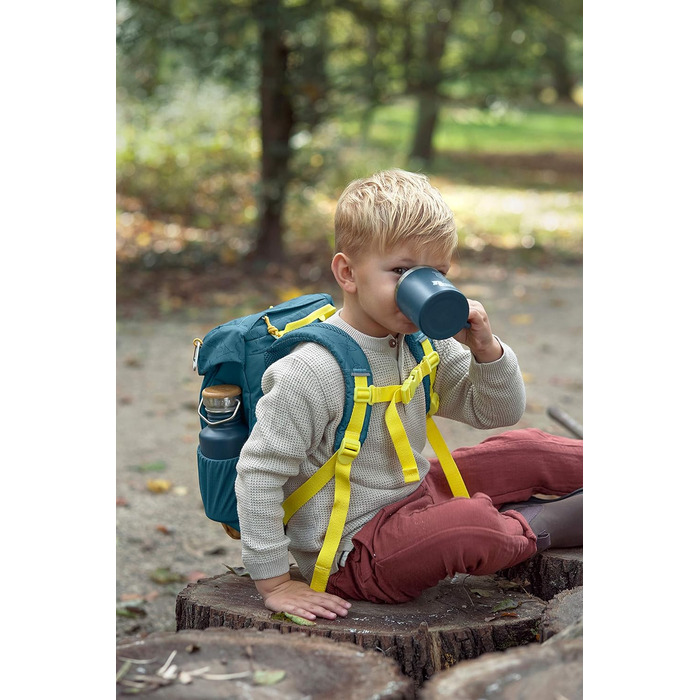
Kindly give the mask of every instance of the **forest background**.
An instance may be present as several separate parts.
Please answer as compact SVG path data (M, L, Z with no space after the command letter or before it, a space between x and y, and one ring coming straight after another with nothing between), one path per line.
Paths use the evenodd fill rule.
M461 247L472 261L504 254L511 265L522 263L546 265L551 260L582 261L582 6L578 0L358 0L322 1L173 0L160 2L121 0L117 1L117 311L125 316L227 306L244 312L268 300L271 286L279 299L328 283L334 202L348 181L390 166L426 172L446 196L458 219Z

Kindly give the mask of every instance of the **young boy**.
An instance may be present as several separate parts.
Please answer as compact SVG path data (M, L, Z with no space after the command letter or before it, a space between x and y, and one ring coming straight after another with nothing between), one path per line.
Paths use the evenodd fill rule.
M397 453L383 418L387 403L373 405L366 441L352 464L350 507L326 592L313 591L307 583L289 578L289 551L309 582L330 518L334 495L332 480L283 526L283 500L331 458L344 404L344 379L337 362L325 347L304 342L268 369L262 379L263 396L256 407L257 422L240 456L236 488L241 526L243 561L267 607L309 619L347 616L349 599L404 603L455 572L484 575L518 564L546 547L582 545L582 442L530 430L509 431L474 446L452 452L471 498L454 498L439 464L421 454L426 442L426 408L422 385L409 403L396 405L418 467L420 481L406 483ZM374 386L400 385L417 364L403 337L418 330L399 310L393 298L396 284L403 271L424 264L447 274L458 241L453 214L425 176L394 169L349 184L338 201L335 222L336 250L331 267L343 294L343 307L325 322L341 328L360 344L370 362ZM433 341L440 358L434 388L439 397L438 415L484 429L514 425L524 413L525 390L515 353L493 333L484 306L470 298L469 326L450 339ZM532 498L536 493L562 497L553 501Z

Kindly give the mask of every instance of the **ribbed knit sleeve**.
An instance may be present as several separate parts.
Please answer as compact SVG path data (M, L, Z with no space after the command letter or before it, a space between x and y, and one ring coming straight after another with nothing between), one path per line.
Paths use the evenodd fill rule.
M469 349L452 338L442 341L436 341L435 345L441 359L436 378L435 389L441 399L437 415L459 421L480 429L489 429L513 425L521 418L525 409L525 387L517 359L513 350L499 339L504 354L498 360L488 363L479 363L475 361Z

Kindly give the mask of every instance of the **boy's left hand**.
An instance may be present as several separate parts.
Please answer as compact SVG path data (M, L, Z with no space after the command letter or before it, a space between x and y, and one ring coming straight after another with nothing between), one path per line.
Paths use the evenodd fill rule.
M497 339L493 336L487 314L482 304L476 300L468 299L470 309L468 319L470 326L459 331L454 337L459 342L468 346L477 362L482 363L493 362L502 356L503 350Z

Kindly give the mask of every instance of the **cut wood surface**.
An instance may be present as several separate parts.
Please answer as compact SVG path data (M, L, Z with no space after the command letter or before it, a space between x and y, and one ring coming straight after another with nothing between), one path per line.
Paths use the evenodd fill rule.
M276 619L266 608L249 577L226 573L190 584L178 596L176 606L177 629L203 629L211 627L275 629L281 632L328 637L336 641L353 643L365 649L377 651L397 662L402 672L420 686L426 678L465 659L474 658L484 653L525 644L538 638L540 623L546 603L506 579L495 576L476 577L461 575L445 580L410 603L394 605L354 601L347 617L333 621L318 619L310 627ZM294 569L294 578L301 578Z
M527 591L544 600L551 600L557 594L583 585L583 548L568 548L564 549L551 549L537 555L514 567L500 571L499 574L513 581L521 584Z
M475 660L465 661L429 680L421 690L420 700L475 700L479 699L504 700L583 700L583 638L556 640L555 636L547 645L532 644L498 653L488 653Z
M154 633L141 640L122 644L117 647L117 698L125 698L144 693L158 700L208 700L238 698L250 698L254 700L298 700L314 698L342 698L346 700L366 700L372 697L394 700L409 700L415 697L415 688L411 680L401 675L396 664L379 653L359 649L354 645L338 643L325 638L296 635L282 635L275 631L232 630L217 628L208 630L188 630L176 633Z

